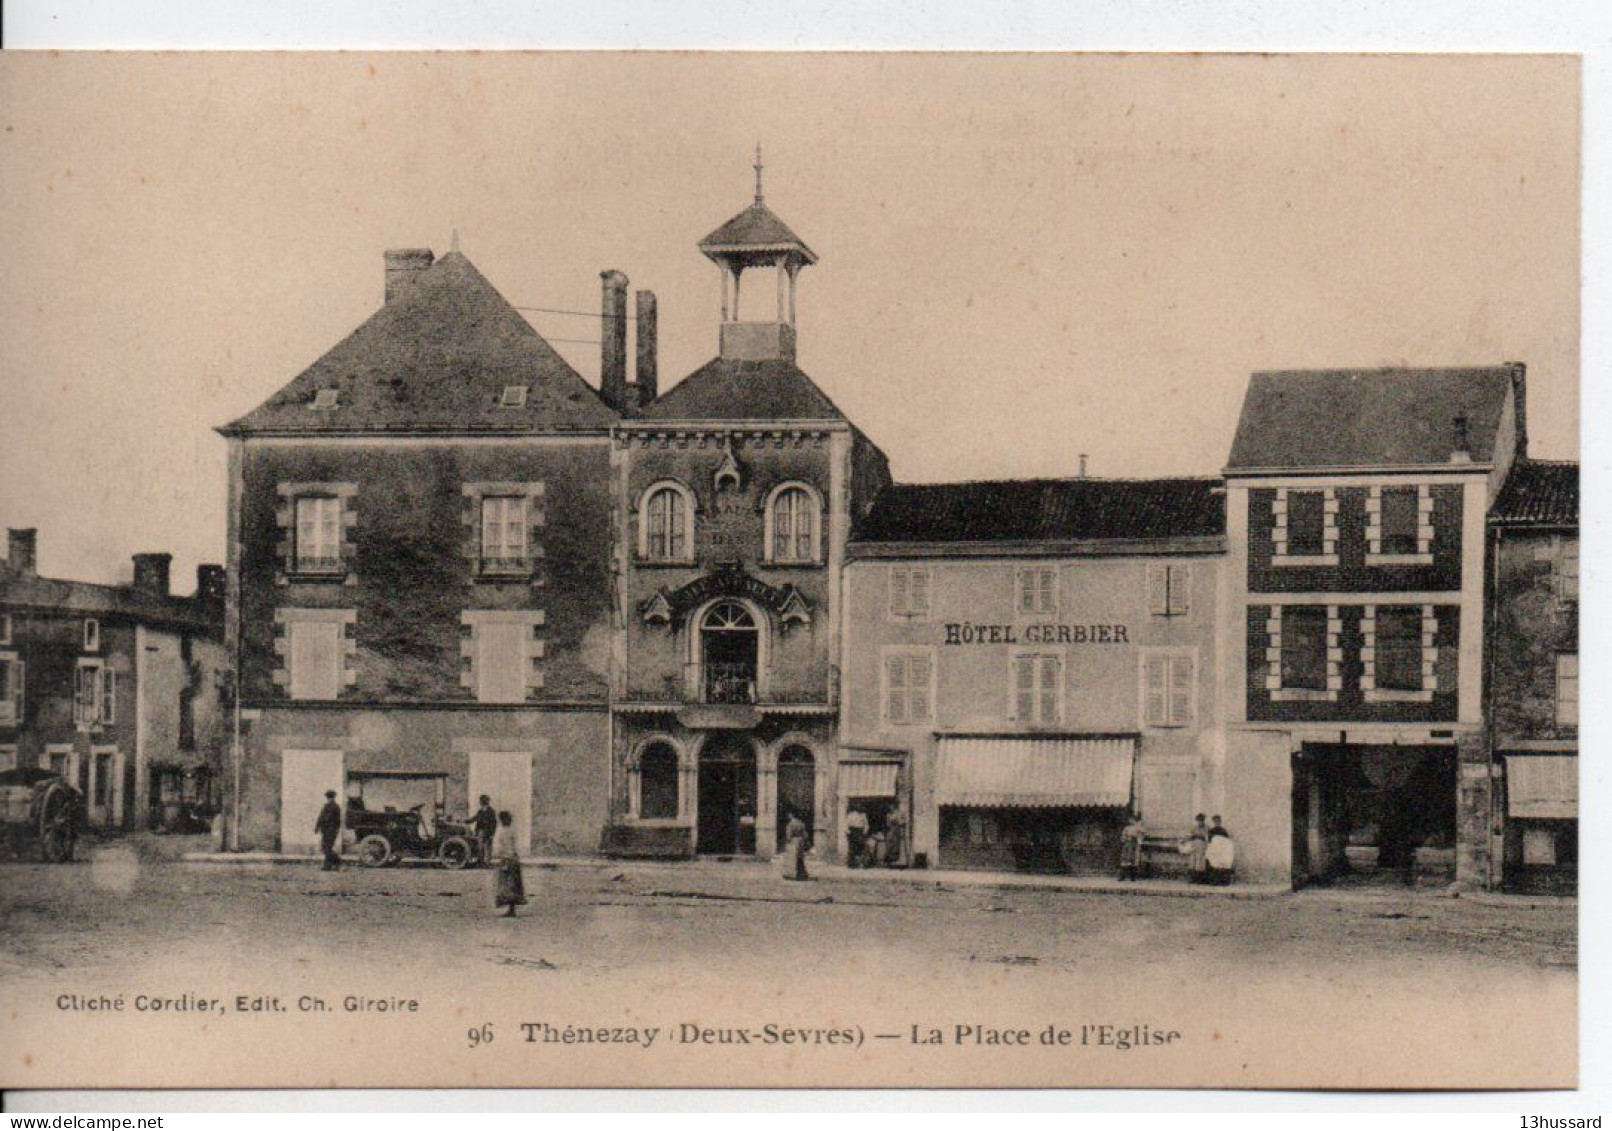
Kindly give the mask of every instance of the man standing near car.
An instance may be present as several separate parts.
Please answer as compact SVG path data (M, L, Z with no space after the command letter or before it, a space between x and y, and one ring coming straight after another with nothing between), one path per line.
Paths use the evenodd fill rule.
M326 801L319 814L314 829L319 835L323 857L322 870L331 871L338 870L341 865L338 849L343 823L341 806L336 801L337 793L333 790L327 790L325 794Z
M492 843L499 824L497 813L492 806L488 795L481 795L479 799L479 808L472 818L471 827L476 843L479 861L484 865L490 864L492 860Z

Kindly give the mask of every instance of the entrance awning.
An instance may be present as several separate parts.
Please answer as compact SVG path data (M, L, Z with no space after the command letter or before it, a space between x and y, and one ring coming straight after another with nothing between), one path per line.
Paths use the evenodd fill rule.
M1122 807L1130 805L1135 744L1132 738L1012 737L940 738L937 801L942 805L985 807Z
M1577 755L1532 755L1528 756L1508 756L1506 760L1508 812L1511 817L1530 819L1576 820L1578 815L1577 796Z
M841 797L896 797L900 763L894 761L864 762L841 762L839 769L839 792Z

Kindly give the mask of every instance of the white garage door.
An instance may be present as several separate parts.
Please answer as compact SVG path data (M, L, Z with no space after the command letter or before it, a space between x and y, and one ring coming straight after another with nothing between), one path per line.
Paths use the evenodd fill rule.
M314 826L328 790L336 790L338 801L344 801L345 777L343 752L339 750L287 750L282 757L281 821L280 840L282 852L316 852L319 839Z
M478 806L480 796L484 794L490 797L493 808L498 811L508 810L512 814L517 843L523 853L531 850L532 755L531 751L502 751L498 752L474 752L470 754L469 777L469 802L472 813Z

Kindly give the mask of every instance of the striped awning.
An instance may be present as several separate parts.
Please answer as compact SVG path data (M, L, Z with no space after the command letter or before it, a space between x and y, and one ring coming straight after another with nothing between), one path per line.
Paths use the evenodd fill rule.
M1130 805L1135 744L1132 738L1022 737L940 738L939 743L937 802L942 805L989 807L1121 807Z
M900 763L895 761L861 761L857 762L841 762L839 769L839 792L842 797L896 797Z
M1577 755L1530 755L1526 756L1507 756L1506 761L1508 812L1510 816L1527 819L1577 819Z

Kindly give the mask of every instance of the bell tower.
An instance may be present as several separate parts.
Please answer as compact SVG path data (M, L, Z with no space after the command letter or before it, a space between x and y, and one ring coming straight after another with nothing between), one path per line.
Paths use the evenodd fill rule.
M777 359L794 361L796 354L796 283L799 270L818 261L814 253L764 203L761 147L756 148L754 203L699 242L699 249L720 268L722 286L720 356L725 359L755 361ZM774 274L773 297L768 303L766 271ZM748 296L748 308L741 308L741 292ZM772 305L771 318L765 317L767 305ZM741 285L751 279L749 289Z

